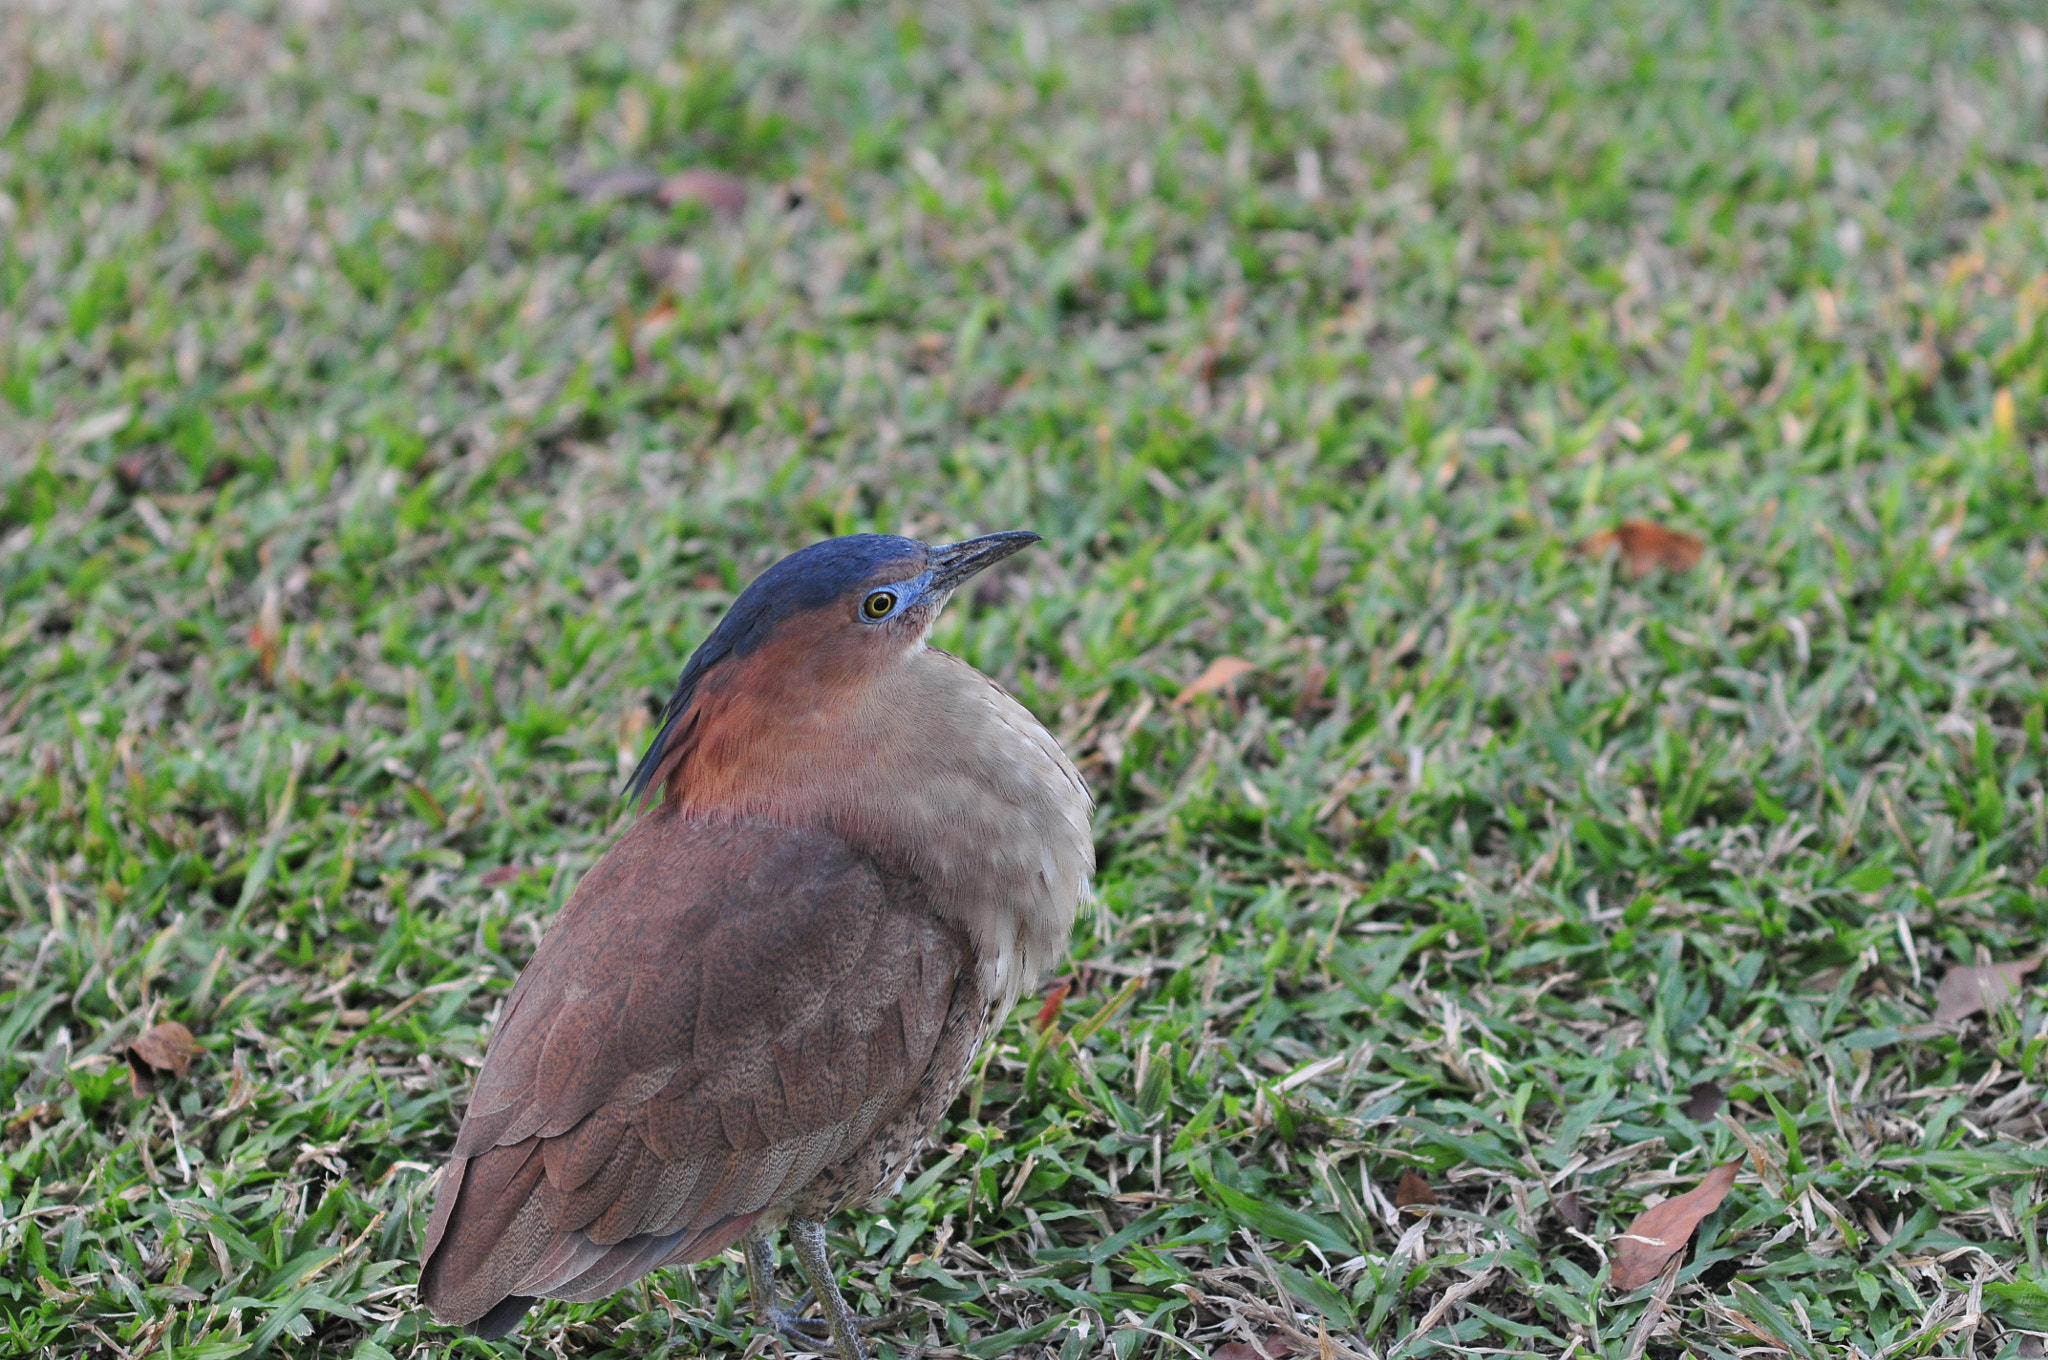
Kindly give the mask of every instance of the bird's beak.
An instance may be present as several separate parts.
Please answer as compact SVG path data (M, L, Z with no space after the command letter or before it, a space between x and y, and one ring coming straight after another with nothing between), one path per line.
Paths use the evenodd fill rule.
M931 575L931 588L949 591L984 569L1042 538L1032 531L1008 531L979 537L957 543L931 546L926 566Z

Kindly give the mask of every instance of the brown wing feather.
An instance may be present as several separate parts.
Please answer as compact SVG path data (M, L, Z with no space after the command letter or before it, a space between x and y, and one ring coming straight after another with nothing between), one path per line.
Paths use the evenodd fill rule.
M903 885L828 835L757 824L701 825L664 808L645 817L585 878L514 989L443 1178L427 1238L420 1294L440 1319L473 1322L509 1295L597 1298L665 1262L700 1259L724 1248L766 1211L851 1154L917 1096L957 991L971 974L968 944Z

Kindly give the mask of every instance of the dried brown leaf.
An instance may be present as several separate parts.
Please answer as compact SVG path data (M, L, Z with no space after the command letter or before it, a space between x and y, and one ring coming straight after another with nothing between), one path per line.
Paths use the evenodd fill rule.
M156 1090L156 1073L166 1072L179 1079L188 1074L193 1059L204 1052L184 1025L175 1021L166 1021L152 1028L137 1038L127 1051L127 1059L130 1067L131 1087L138 1096L147 1096Z
M1213 1360L1281 1360L1295 1353L1296 1347L1290 1339L1275 1334L1261 1337L1256 1344L1239 1341L1225 1343L1212 1352Z
M1701 1221L1720 1205L1734 1181L1740 1163L1727 1163L1711 1171L1695 1189L1643 1211L1613 1242L1611 1254L1614 1267L1610 1283L1617 1290L1634 1290L1657 1279L1672 1256L1684 1249Z
M564 176L563 185L580 198L592 201L610 201L637 198L655 194L663 187L664 179L653 171L633 166L616 166L598 169L588 169L572 172Z
M1715 1082L1707 1081L1695 1084L1690 1090L1688 1099L1681 1108L1687 1116L1697 1122L1704 1123L1712 1122L1716 1114L1725 1101L1725 1094Z
M1570 1191L1557 1198L1556 1207L1559 1214L1571 1227L1583 1232L1592 1225L1592 1214L1583 1206L1577 1191Z
M1437 1195L1427 1181L1412 1169L1405 1170L1396 1188L1395 1203L1398 1209L1418 1205L1433 1205L1438 1203Z
M702 260L698 252L690 248L656 245L641 251L640 263L652 282L659 288L672 294L685 295L695 291L702 278Z
M1198 678L1185 687L1173 701L1176 706L1182 706L1200 696L1224 690L1244 675L1257 669L1256 664L1239 657L1227 655L1215 658Z
M731 216L737 216L745 210L748 190L744 181L733 175L705 168L693 168L668 177L661 182L655 196L667 207L686 201L699 203Z
M1632 577L1641 578L1659 567L1675 573L1688 571L1697 564L1703 552L1704 543L1694 536L1645 520L1625 520L1613 530L1603 530L1588 537L1580 548L1589 555L1599 556L1618 546L1623 563Z
M2041 963L2042 955L2027 959L1984 966L1966 966L1949 969L1936 990L1935 1023L1960 1021L2010 997L2015 993L2024 977Z
M1847 973L1846 966L1838 966L1822 970L1804 979L1799 985L1801 990L1809 992L1823 993L1836 991Z

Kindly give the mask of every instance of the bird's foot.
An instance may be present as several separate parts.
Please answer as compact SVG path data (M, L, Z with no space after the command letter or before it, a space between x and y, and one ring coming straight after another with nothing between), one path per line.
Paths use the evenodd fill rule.
M829 1325L823 1318L807 1318L799 1315L799 1311L804 1305L800 1303L797 1310L786 1310L778 1307L768 1310L765 1323L785 1338L808 1349L812 1349L829 1342Z
M800 1316L814 1303L815 1293L807 1289L786 1311L778 1308L773 1324L787 1336L811 1335L813 1339L824 1339L829 1336L829 1324L825 1319ZM865 1336L897 1327L911 1316L910 1310L899 1309L876 1317L856 1317L855 1328Z

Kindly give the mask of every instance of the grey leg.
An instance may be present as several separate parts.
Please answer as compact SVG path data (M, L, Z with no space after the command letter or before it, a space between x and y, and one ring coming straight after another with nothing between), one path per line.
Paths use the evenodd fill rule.
M759 1324L773 1328L788 1339L808 1347L816 1346L822 1337L813 1333L823 1330L823 1324L815 1320L798 1318L795 1312L782 1310L777 1301L774 1253L771 1233L749 1233L743 1242L751 1298Z
M823 1307L833 1343L842 1360L868 1360L859 1338L858 1320L839 1290L826 1251L823 1222L792 1218L788 1224L790 1238L798 1263Z

